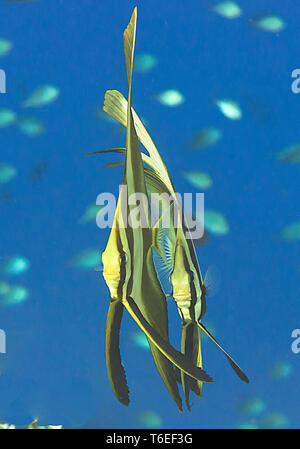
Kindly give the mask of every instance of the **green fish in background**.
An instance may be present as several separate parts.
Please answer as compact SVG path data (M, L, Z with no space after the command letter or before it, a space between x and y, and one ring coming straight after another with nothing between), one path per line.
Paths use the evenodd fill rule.
M3 263L0 268L0 271L10 275L18 275L22 274L27 271L30 267L30 261L24 257L20 256L14 256Z
M3 281L0 281L0 296L4 296L7 295L10 290L10 285Z
M34 90L28 99L27 99L23 102L22 107L26 108L29 107L40 107L49 104L53 102L58 98L59 94L59 90L57 87L50 85L43 85Z
M135 345L146 350L150 350L149 345L146 335L143 332L139 331L135 331L130 334L130 338Z
M0 127L6 127L11 125L15 123L16 121L16 114L12 111L9 109L5 108L1 108L0 111Z
M274 428L280 428L287 427L289 423L289 419L286 415L282 413L274 412L275 413L270 413L263 417L261 421L261 427Z
M145 73L150 71L151 70L156 66L158 62L156 57L154 55L147 53L143 53L136 56L134 64L134 71L141 73Z
M45 129L43 123L38 119L34 117L28 117L22 117L18 119L17 124L21 132L31 137L35 137L40 135L44 133Z
M225 99L216 99L215 102L217 106L223 115L228 118L232 120L240 120L242 117L242 111L238 103L234 101Z
M99 250L97 249L88 249L81 252L70 261L71 265L79 268L88 269L94 269L99 268L100 271L101 267L101 258L99 255Z
M300 221L296 221L292 223L291 223L284 228L281 232L281 238L286 241L293 241L300 240Z
M156 96L156 100L165 106L171 107L175 107L180 105L185 101L184 97L179 91L174 89L170 89L162 92Z
M4 163L0 163L0 183L6 183L10 181L17 175L17 171L15 167L9 164Z
M228 234L229 230L229 225L226 218L220 213L216 211L210 210L206 210L204 216L204 221L205 229L206 229L211 233L215 235L224 235Z
M96 221L96 218L98 214L103 208L103 206L93 204L89 206L88 206L85 211L83 215L80 217L79 222L81 224L85 224L89 222Z
M211 178L210 175L204 172L198 171L193 171L189 172L184 172L183 174L186 180L192 185L196 188L202 189L204 190L208 189L213 186L212 185L213 183Z
M239 410L240 412L248 414L256 415L261 413L265 411L266 407L266 406L263 400L259 398L253 398L251 399L244 400L240 403Z
M291 145L286 148L281 152L279 152L276 156L277 160L287 163L291 164L295 164L300 163L300 145L298 144L293 144L295 145Z
M215 145L222 137L222 131L219 129L212 126L210 127L204 128L202 129L198 132L196 134L191 140L187 146L187 149L190 150L203 149L207 147Z
M264 31L270 32L277 33L281 31L286 27L286 23L278 16L272 14L261 16L259 16L250 20L250 23L255 27Z
M28 289L22 286L12 286L7 293L7 294L2 296L0 303L4 305L10 306L20 304L24 302L28 299L29 295L29 293Z
M125 219L124 210L130 214L134 208L128 204L127 196L138 193L147 194L142 156L138 144L137 128L133 118L134 112L131 108L131 83L136 30L137 9L135 8L128 26L124 33L124 50L129 92L128 97L128 104L125 98L125 124L118 117L119 113L124 114L123 108L119 108L118 101L114 102L114 93L120 94L116 91L108 91L105 96L104 111L118 119L127 128L123 187L120 191L115 217L106 248L102 255L103 267L103 275L110 291L111 301L108 313L106 331L106 355L108 374L112 389L119 401L125 405L129 405L129 393L124 369L121 360L119 348L119 335L124 306L142 330L146 334L154 361L165 385L180 410L182 410L182 404L177 385L174 365L188 375L200 381L211 382L212 380L201 367L197 366L181 353L173 348L169 343L167 302L156 273L152 256L153 231L150 226L140 227L125 226ZM147 205L141 200L141 214L143 218L147 216ZM100 150L95 153L104 153L112 150ZM122 152L122 149L113 149L112 152ZM158 160L159 167L163 161Z
M279 362L273 366L271 370L270 375L273 379L281 379L290 377L293 373L294 370L292 364L288 362L284 361L280 362Z
M152 411L145 411L138 413L136 416L138 421L147 428L158 428L162 427L163 423L163 421L161 417L156 413Z
M3 38L0 38L0 57L6 56L11 51L12 47L13 46L11 42Z
M247 421L240 424L235 427L237 429L243 429L248 430L253 429L251 430L258 429L259 429L259 427L255 420L249 420L251 421Z
M223 1L213 6L211 9L218 14L223 17L228 19L232 19L240 17L242 15L242 11L238 4L234 2L230 1Z

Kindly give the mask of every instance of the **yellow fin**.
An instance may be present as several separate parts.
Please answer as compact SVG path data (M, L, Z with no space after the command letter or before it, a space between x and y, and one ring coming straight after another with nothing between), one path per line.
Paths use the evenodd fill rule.
M137 14L137 7L135 7L132 14L130 21L124 32L123 37L124 49L126 69L127 73L128 85L130 86L131 82L133 65L134 51L136 34Z
M119 347L119 339L120 329L124 306L120 301L114 301L110 303L106 325L106 360L108 375L111 387L117 399L124 405L128 406L129 402L129 392L124 368L121 361L121 357Z

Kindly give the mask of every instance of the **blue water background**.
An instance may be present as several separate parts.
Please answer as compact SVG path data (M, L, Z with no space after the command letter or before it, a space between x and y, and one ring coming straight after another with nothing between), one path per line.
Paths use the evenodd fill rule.
M299 167L280 164L274 160L274 153L300 140L299 121L300 97L291 92L291 71L299 67L300 7L295 1L239 0L244 13L240 19L227 20L211 12L212 1L66 0L40 1L10 4L2 1L0 7L1 35L14 43L13 51L0 62L7 75L7 93L0 96L0 105L21 112L20 104L36 86L49 83L60 88L60 97L55 103L32 112L45 123L46 134L35 138L26 137L14 126L1 129L1 160L17 166L18 176L9 186L13 201L0 205L1 240L0 258L20 253L30 260L32 268L15 281L31 290L28 301L14 307L0 309L0 325L7 333L7 354L0 354L0 419L23 426L35 417L43 424L108 428L132 428L144 426L136 419L141 411L152 410L161 416L164 428L231 428L248 419L237 410L241 399L260 397L266 402L267 411L287 414L292 428L300 427L298 378L300 356L291 352L291 331L300 326L299 303L299 245L283 242L278 235L286 224L299 218ZM223 212L231 229L227 236L211 238L209 243L197 251L202 272L211 264L216 264L221 274L221 285L217 295L208 300L207 322L212 323L219 339L247 373L251 381L249 386L238 379L223 356L211 342L204 343L204 367L215 379L214 384L205 386L201 405L195 405L190 413L179 414L157 373L150 354L134 345L127 335L137 327L127 313L122 327L121 348L131 395L131 405L127 408L118 403L110 388L105 367L105 323L109 302L108 291L100 272L71 267L67 261L86 248L105 248L109 231L98 229L95 224L80 225L77 220L102 191L117 193L122 177L122 169L97 170L99 166L111 160L111 156L85 157L86 152L125 145L125 135L113 133L113 126L97 116L107 89L117 89L127 95L122 39L122 33L136 4L138 9L137 53L151 52L160 60L157 67L147 74L133 74L133 106L148 121L148 128L168 167L178 192L194 191L183 177L183 170L199 169L210 173L215 185L205 194L205 207ZM213 125L223 130L223 139L215 148L187 153L184 146L200 128ZM277 35L250 27L248 19L266 10L279 14L287 23L286 29ZM241 121L230 121L219 112L213 100L222 97L240 102L244 115ZM184 105L168 109L153 99L156 94L170 88L178 89L185 97ZM268 376L272 365L282 360L293 364L294 376L277 382ZM259 99L270 111L269 118L260 120L246 108L249 95ZM31 170L40 161L46 161L48 172L44 178L33 184L29 181ZM180 318L170 303L170 325L175 344L179 345Z

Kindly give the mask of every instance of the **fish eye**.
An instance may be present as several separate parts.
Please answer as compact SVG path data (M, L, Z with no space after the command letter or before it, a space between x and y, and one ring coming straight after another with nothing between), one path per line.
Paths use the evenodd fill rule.
M125 265L127 259L126 256L125 252L122 252L120 255L120 262L121 266Z

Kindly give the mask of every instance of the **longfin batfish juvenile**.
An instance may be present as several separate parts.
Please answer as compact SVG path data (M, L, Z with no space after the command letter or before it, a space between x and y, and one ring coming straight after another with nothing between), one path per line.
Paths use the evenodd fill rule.
M141 121L131 106L131 88L132 68L136 27L136 8L124 35L124 50L129 90L128 101L117 91L107 91L105 95L104 110L127 128L125 156L125 165L123 185L127 186L129 194L138 192L145 193L148 179L156 180L156 189L170 193L178 210L177 223L172 244L172 257L170 282L173 290L172 295L177 305L182 321L182 330L181 355L169 345L166 304L166 300L157 278L153 263L151 249L152 245L162 256L164 251L157 238L153 238L153 232L157 233L157 229L141 228L124 230L123 227L119 227L114 241L110 238L119 257L112 261L123 260L123 278L120 274L118 278L111 276L109 259L111 255L110 251L103 253L104 275L111 292L126 308L147 336L156 365L171 395L180 408L177 391L174 387L174 379L182 385L187 406L190 410L189 397L190 390L201 396L203 381L211 381L202 368L201 331L205 333L224 353L233 369L242 380L249 382L248 378L233 360L221 347L201 322L206 310L206 289L201 274L193 243L181 214L182 209L167 169L157 149ZM163 357L163 353L177 368L171 372ZM148 154L139 151L138 140L142 143ZM192 366L186 366L184 354L189 359ZM143 162L150 166L152 170L146 171L143 166ZM111 149L115 152L123 152L123 149ZM197 376L194 369L197 365L199 371ZM110 150L101 150L97 152L109 152Z
M150 348L157 368L169 392L181 411L182 406L173 365L195 379L207 382L213 381L200 367L195 365L186 357L170 345L168 334L168 318L166 300L157 277L152 258L152 251L153 233L150 227L143 228L139 227L133 228L126 226L124 210L130 213L130 207L127 201L127 196L136 193L146 193L143 163L134 122L131 110L131 84L136 28L137 10L135 8L128 26L124 33L124 50L129 92L126 116L126 126L127 130L123 184L119 197L113 225L106 248L102 254L103 268L103 275L110 291L111 301L107 318L106 335L106 356L109 380L113 391L119 401L125 405L129 404L129 395L125 373L121 360L119 348L119 335L124 306L148 338Z
M205 333L224 353L233 369L242 381L250 382L245 374L217 342L200 321L206 313L206 290L197 259L192 239L186 237L189 232L182 222L180 227L181 218L179 215L179 225L174 232L173 248L174 252L173 270L170 279L173 289L173 296L176 302L182 321L182 339L181 352L187 355L197 366L202 367L201 338L201 331ZM176 200L175 189L167 169L162 160L153 142L133 108L132 113L138 137L149 155L142 153L142 160L154 170L151 175L164 185L163 191L168 191ZM127 101L119 91L107 91L105 97L104 111L111 115L126 127ZM189 409L189 391L194 390L200 397L202 389L202 381L196 381L187 376L181 371L181 381L187 405ZM159 245L155 247L160 254L162 249ZM119 152L124 151L119 148Z

